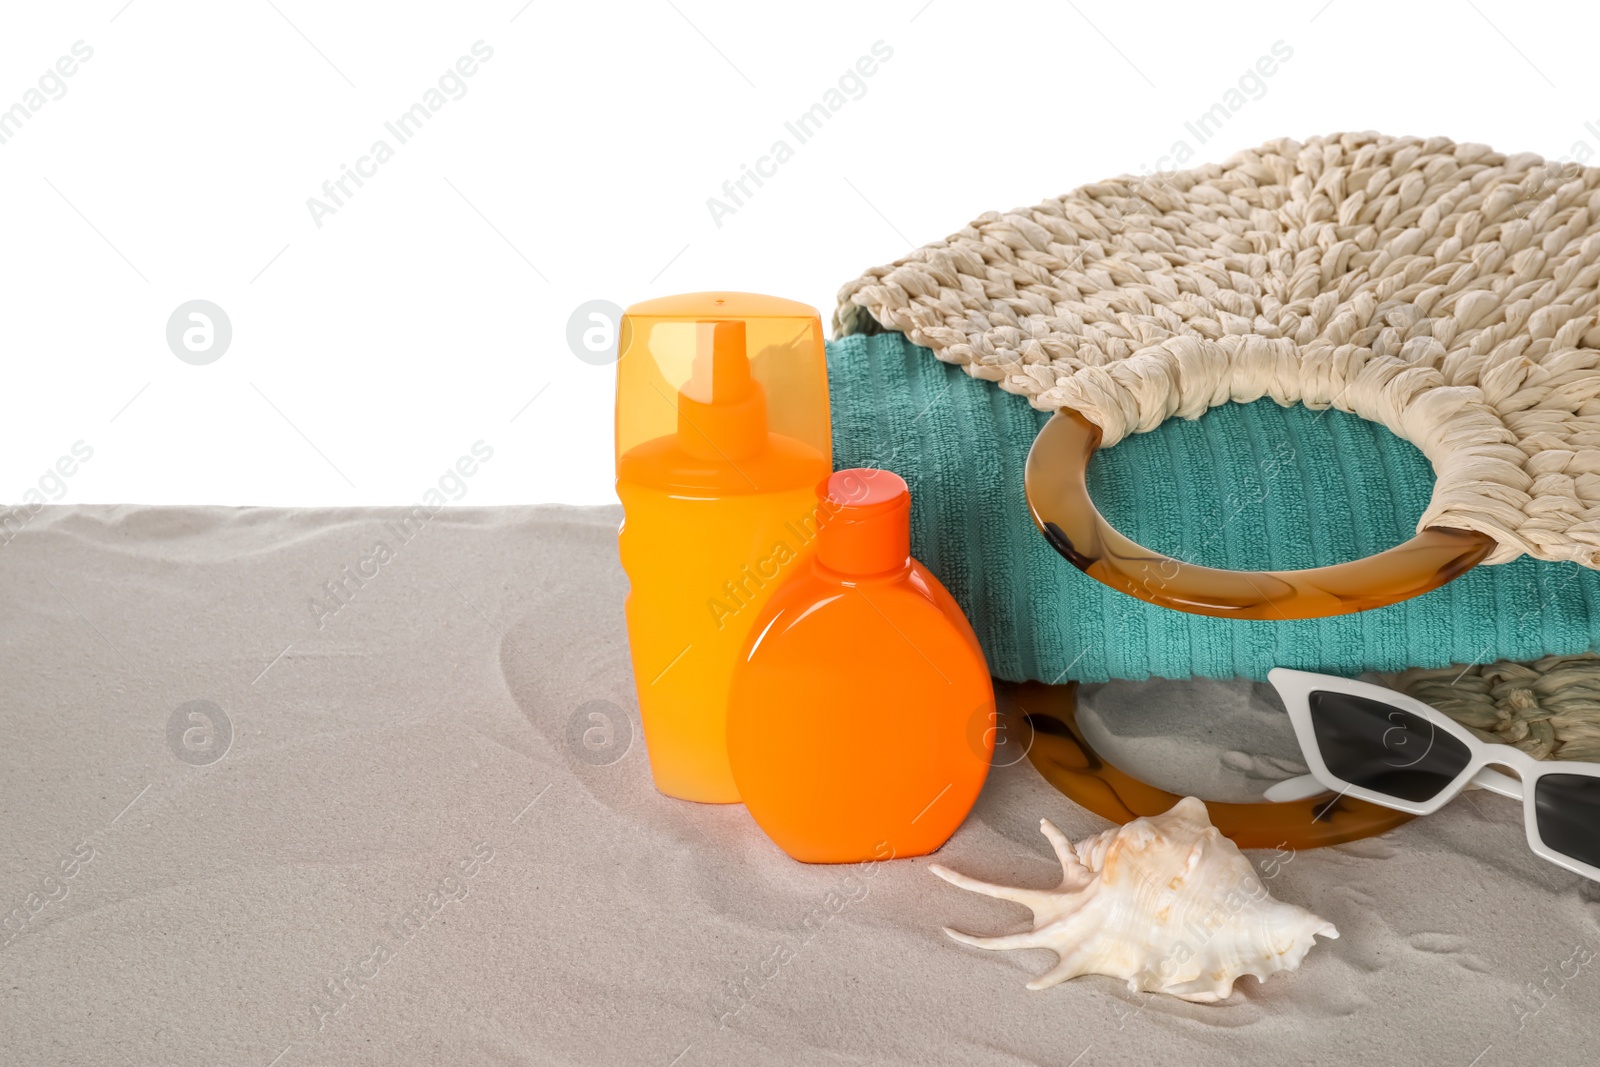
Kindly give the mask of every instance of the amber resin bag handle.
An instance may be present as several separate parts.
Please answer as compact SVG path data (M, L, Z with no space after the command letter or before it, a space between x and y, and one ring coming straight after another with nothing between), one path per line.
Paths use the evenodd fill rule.
M1055 685L1032 682L1005 685L997 689L999 722L1005 737L1026 738L1027 758L1047 781L1076 804L1119 824L1169 811L1183 796L1146 783L1116 768L1095 751L1077 721L1077 682ZM1297 850L1338 844L1380 834L1410 820L1413 815L1328 791L1285 803L1234 803L1205 801L1213 824L1240 848Z
M1141 546L1113 528L1094 506L1087 489L1087 465L1101 440L1101 430L1076 411L1063 408L1046 423L1033 444L1026 463L1025 488L1032 517L1051 545L1074 566L1110 587L1163 607L1200 615L1252 620L1321 618L1387 606L1433 590L1461 575L1486 558L1496 543L1481 532L1439 527L1424 529L1405 543L1365 558L1331 566L1289 571L1233 571L1189 564Z

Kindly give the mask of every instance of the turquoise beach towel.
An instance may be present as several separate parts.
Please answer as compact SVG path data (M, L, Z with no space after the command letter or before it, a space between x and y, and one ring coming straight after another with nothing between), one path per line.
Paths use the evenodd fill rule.
M912 488L912 553L937 575L966 611L996 677L1013 681L1098 681L1160 677L1263 678L1274 665L1346 675L1590 651L1600 638L1600 573L1577 565L1522 558L1505 565L1481 566L1431 593L1389 607L1326 619L1275 622L1217 619L1164 609L1110 589L1072 567L1049 546L1030 520L1022 474L1029 447L1050 414L947 363L893 332L828 343L835 467L876 466L899 472ZM1090 494L1110 522L1140 544L1190 562L1236 569L1301 569L1363 557L1408 540L1431 495L1434 474L1420 451L1379 425L1337 410L1316 411L1261 401L1215 407L1197 420L1174 419L1096 454L1089 471Z

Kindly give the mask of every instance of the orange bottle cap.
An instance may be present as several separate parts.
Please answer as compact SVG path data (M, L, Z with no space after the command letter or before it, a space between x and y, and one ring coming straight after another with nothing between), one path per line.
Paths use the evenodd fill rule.
M844 574L866 576L896 571L907 565L910 555L910 491L904 479L889 470L855 468L835 472L819 486L817 557L822 566Z
M674 439L682 452L708 465L746 467L743 461L766 450L771 433L808 445L827 460L831 455L826 366L820 317L812 307L775 297L733 292L705 292L664 297L636 304L627 309L621 326L616 417L616 452L618 460L631 449L654 440Z

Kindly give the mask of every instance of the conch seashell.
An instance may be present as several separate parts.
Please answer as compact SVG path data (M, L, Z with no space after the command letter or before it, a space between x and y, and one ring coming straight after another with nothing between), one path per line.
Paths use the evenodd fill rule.
M1160 816L1140 818L1072 844L1048 819L1040 822L1063 867L1063 882L1053 891L1012 888L981 882L933 864L931 871L958 887L1027 906L1034 912L1034 930L1009 936L977 937L946 928L945 932L956 941L984 949L1049 948L1058 954L1058 965L1026 985L1035 991L1087 973L1125 979L1131 992L1160 992L1203 1004L1225 999L1243 974L1262 980L1279 971L1296 969L1319 935L1337 939L1336 928L1305 909L1273 899L1239 848L1211 824L1204 802L1188 796Z

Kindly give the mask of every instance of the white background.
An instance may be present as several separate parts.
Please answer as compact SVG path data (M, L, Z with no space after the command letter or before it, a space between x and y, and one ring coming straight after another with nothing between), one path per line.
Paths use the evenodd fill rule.
M16 502L80 439L94 456L50 492L61 501L307 505L412 503L478 439L494 448L461 503L610 502L612 369L582 363L567 346L567 320L578 305L716 288L767 292L813 303L828 318L839 285L989 211L1030 204L1108 175L1151 170L1181 139L1202 163L1275 137L1365 129L1456 138L1563 159L1600 149L1599 13L1591 6L1507 2L1020 3L949 0L777 5L697 0L591 3L315 4L305 0L97 0L89 3L8 5L0 20L0 110L19 102L78 40L94 54L0 149L0 367L0 501ZM719 228L705 203L775 141L879 40L894 52L851 100ZM166 345L166 321L177 306L196 297L220 304L233 323L232 346L209 366L182 363ZM481 39L494 54L406 145L384 130ZM1222 98L1280 40L1294 53L1214 137L1201 143L1184 125ZM383 137L395 156L318 228L306 204Z

